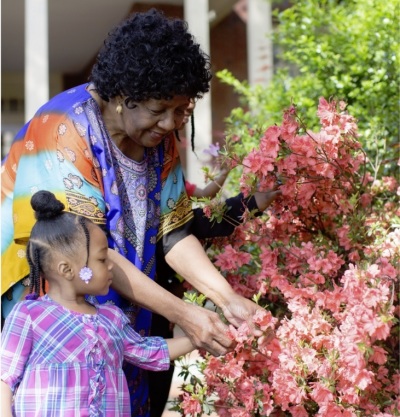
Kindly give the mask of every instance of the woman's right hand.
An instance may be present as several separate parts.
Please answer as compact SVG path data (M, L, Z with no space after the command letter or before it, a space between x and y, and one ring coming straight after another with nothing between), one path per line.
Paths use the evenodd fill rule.
M223 355L233 349L235 343L227 336L228 326L224 324L218 314L205 308L186 303L185 314L181 314L176 324L179 326L190 339L194 346L200 349L204 349L215 356Z

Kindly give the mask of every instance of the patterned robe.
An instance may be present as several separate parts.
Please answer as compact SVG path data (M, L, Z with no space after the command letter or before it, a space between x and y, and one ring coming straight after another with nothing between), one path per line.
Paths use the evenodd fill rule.
M173 133L154 148L146 148L144 161L138 163L127 158L116 148L107 131L97 104L88 92L85 84L59 94L39 109L31 121L26 124L17 135L2 165L1 175L2 269L2 311L5 316L21 297L29 270L25 255L26 243L35 220L30 204L30 197L38 190L52 191L65 205L67 210L86 217L105 228L110 246L131 261L151 279L155 278L157 241L167 248L186 235L193 216L191 203L186 194L183 175ZM116 304L128 315L135 330L142 336L148 335L152 313L131 304L111 289L107 297L99 297L98 301ZM131 394L132 412L139 416L147 416L147 388L146 375L140 368L131 367L125 369Z

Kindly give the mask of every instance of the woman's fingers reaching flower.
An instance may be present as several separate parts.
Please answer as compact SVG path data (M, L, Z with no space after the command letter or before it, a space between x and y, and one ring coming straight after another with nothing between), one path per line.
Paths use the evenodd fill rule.
M241 296L237 294L233 294L233 295L229 297L229 302L224 306L222 308L223 313L226 318L234 327L239 328L243 322L246 322L251 332L256 336L260 336L264 333L256 326L256 322L254 321L254 317L258 315L264 315L265 309L261 307L252 301Z
M178 324L190 339L194 346L200 349L204 349L215 356L223 355L234 348L234 343L228 335L228 326L223 323L218 314L205 308L189 304L188 303L189 310Z

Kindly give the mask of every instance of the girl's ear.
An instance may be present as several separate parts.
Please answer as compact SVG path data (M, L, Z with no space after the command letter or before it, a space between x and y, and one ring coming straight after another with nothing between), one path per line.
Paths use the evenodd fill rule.
M74 271L71 264L67 261L65 260L61 260L57 265L57 271L59 275L65 278L70 281L74 278Z

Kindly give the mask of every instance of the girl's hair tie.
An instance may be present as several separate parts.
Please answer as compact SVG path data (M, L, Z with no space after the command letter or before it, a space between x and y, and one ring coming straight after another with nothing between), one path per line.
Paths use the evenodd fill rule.
M35 292L31 293L30 293L25 296L25 300L35 300L39 298L39 295Z
M93 275L92 269L86 266L82 268L81 269L79 273L80 278L87 284L88 284Z

